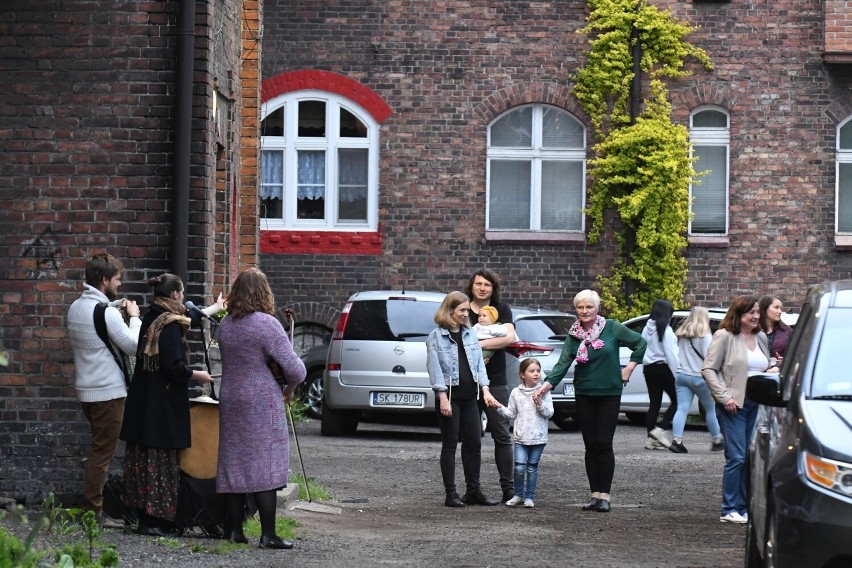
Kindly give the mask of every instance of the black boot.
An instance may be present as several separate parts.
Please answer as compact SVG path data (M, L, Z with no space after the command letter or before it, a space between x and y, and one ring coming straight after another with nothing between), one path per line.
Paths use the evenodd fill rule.
M456 490L447 490L445 501L445 506L450 507L465 507L465 503L461 500Z
M227 494L225 500L225 511L224 538L233 543L247 544L248 540L244 534L243 529L243 523L245 516L245 494Z

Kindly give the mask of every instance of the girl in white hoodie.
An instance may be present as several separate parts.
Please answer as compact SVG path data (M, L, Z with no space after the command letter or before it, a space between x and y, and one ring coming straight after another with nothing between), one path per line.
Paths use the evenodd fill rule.
M646 339L647 345L643 360L643 372L647 386L650 404L646 419L648 438L645 447L650 450L659 447L671 448L673 440L671 430L672 420L677 408L677 399L675 385L675 378L679 366L677 338L670 324L674 309L670 301L659 299L653 304L648 322L642 332L642 337ZM662 403L662 396L665 391L671 402L664 415L659 427L657 421Z
M533 395L541 383L541 365L534 357L522 360L519 367L521 384L510 392L508 406L500 406L496 409L501 415L514 420L514 477L515 495L504 504L508 506L515 506L521 503L528 508L534 507L534 500L537 483L539 462L547 441L549 419L553 416L554 410L550 392L546 392L538 403L534 400Z

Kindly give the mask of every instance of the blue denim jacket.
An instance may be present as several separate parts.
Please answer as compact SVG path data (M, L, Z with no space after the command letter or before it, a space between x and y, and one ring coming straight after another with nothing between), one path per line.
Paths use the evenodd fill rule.
M448 387L459 385L459 365L458 348L447 329L439 327L432 331L426 341L427 355L427 370L433 390L438 391L448 391ZM489 382L485 369L485 365L479 343L474 332L469 327L461 327L463 343L474 381L481 387L488 386Z

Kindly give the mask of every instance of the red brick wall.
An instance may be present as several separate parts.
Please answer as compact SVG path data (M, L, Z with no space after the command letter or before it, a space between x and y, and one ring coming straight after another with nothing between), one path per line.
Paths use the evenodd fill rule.
M598 245L487 242L484 236L486 125L502 111L525 102L547 102L564 108L588 124L573 98L571 76L583 62L587 39L575 32L584 25L585 1L493 3L482 0L421 3L414 0L305 2L271 0L266 3L263 78L300 71L322 70L352 78L378 94L394 112L381 127L380 212L382 247L379 257L344 255L300 255L285 245L261 258L261 267L272 277L281 305L314 300L339 308L350 293L363 289L399 287L446 290L462 287L471 271L486 265L503 275L505 295L514 302L567 309L576 290L594 285L596 275L611 265L613 248L611 234ZM837 123L851 112L849 67L828 68L822 63L824 2L783 0L775 2L653 2L700 29L689 39L708 52L716 68L712 73L697 68L695 77L670 84L676 120L687 125L689 110L700 104L717 104L731 113L730 235L724 248L691 245L685 253L689 263L688 300L707 305L727 305L734 294L748 291L779 294L789 306L797 304L813 281L850 276L850 255L834 248L834 134Z
M852 54L852 4L847 0L825 0L824 4L825 14L825 30L824 34L825 44L825 51L830 52L844 52L848 54Z
M7 0L0 7L0 73L4 85L0 100L0 223L4 228L0 242L0 349L9 353L10 365L0 371L0 494L39 503L50 490L64 497L79 493L82 476L81 459L87 454L88 430L73 389L73 363L64 327L68 306L81 293L85 259L105 250L122 259L127 268L121 293L145 306L151 301L146 279L170 269L173 197L176 19L177 1L115 1L108 4L79 0ZM197 302L225 286L227 219L216 199L217 179L222 194L235 178L216 163L232 162L239 169L236 129L222 150L216 147L211 109L215 78L233 100L241 94L241 78L226 71L238 69L240 3L232 0L197 2L190 201L188 296Z

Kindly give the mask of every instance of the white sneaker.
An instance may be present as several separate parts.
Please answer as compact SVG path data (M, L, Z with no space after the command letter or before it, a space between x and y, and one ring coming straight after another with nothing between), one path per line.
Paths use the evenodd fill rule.
M747 517L744 517L737 512L733 511L725 515L720 517L720 522L727 523L743 524L747 523Z
M533 500L531 499L525 499L523 503L525 508L532 508L535 506Z
M512 507L516 506L520 504L524 501L520 496L516 495L504 503L507 506Z
M655 439L649 436L648 435L644 448L650 450L656 450L660 449L661 450L666 449L666 447Z
M673 440L673 436L671 432L658 427L649 432L649 436L653 438L663 445L665 448L669 448L671 445Z

